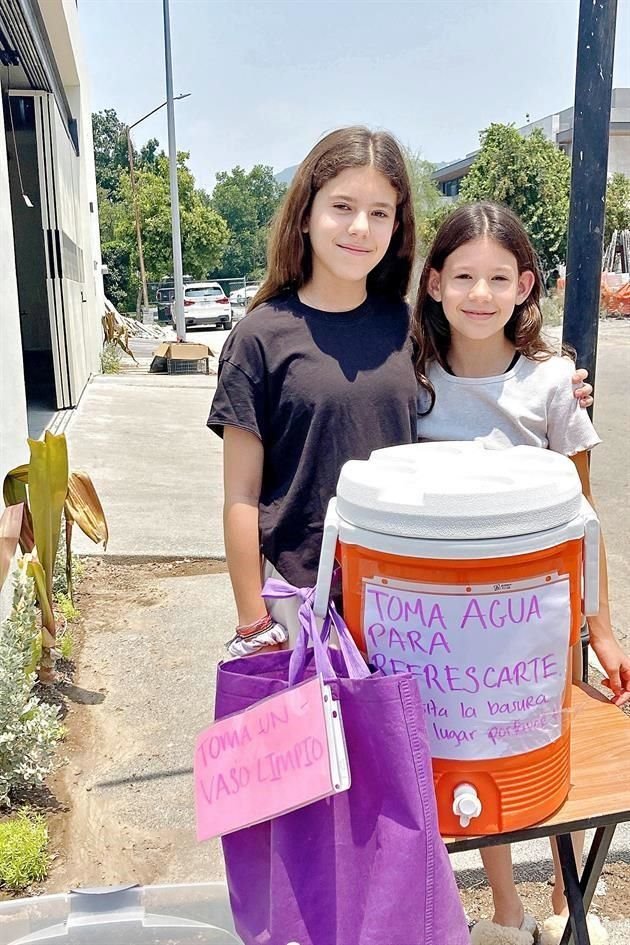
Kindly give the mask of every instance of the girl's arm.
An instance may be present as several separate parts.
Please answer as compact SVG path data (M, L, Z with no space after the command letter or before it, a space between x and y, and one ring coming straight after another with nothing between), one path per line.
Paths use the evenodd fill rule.
M263 459L263 445L259 438L251 432L227 425L224 430L224 503L223 520L227 563L237 608L239 626L251 625L266 614L266 607L261 595L261 562L259 528L259 501L262 481Z
M611 622L608 589L607 561L603 535L600 540L600 571L599 580L600 608L598 614L587 618L591 645L608 676L606 683L613 693L613 702L620 706L630 701L630 658L622 650L614 635ZM590 482L589 455L584 450L570 457L575 465L581 480L583 494L594 508Z

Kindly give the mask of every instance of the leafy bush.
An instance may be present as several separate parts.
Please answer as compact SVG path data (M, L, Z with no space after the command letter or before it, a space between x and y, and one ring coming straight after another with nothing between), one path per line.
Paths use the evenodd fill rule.
M64 530L62 529L53 572L53 593L55 600L59 600L61 595L69 596L69 592L66 567L66 542ZM83 575L85 571L85 566L79 556L72 552L71 557L72 576L73 580L79 580Z
M74 648L74 639L71 631L67 628L60 636L58 640L58 648L62 659L66 660L70 660L72 656Z
M55 597L56 608L63 617L66 623L70 623L77 619L80 615L80 611L76 607L68 594L60 593Z
M100 356L101 364L101 369L103 374L116 374L120 373L120 367L122 358L122 354L121 350L115 342L107 341L104 345Z
M46 877L49 861L47 852L48 834L45 819L40 815L31 814L26 810L22 810L18 815L0 822L0 885L15 891L23 890L34 882Z
M563 299L557 296L546 296L541 301L541 309L543 317L543 323L544 327L551 327L561 325L563 320Z
M58 718L58 707L41 703L33 692L36 676L34 669L37 663L41 638L38 625L33 582L24 568L19 567L15 574L13 606L11 613L0 626L0 806L10 806L11 793L16 787L40 785L53 768L55 747L63 732Z

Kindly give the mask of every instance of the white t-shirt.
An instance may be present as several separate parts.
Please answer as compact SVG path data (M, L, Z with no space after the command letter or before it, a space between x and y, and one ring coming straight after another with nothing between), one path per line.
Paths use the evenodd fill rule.
M570 359L554 356L542 362L521 356L513 368L499 376L469 378L452 376L434 361L429 365L428 376L436 391L435 405L428 415L418 417L418 436L420 441L481 441L489 448L503 449L511 446L526 445L547 448L568 456L590 449L601 442L585 409L581 408L573 393L571 379L576 367ZM419 411L428 403L427 394L421 389L419 395Z

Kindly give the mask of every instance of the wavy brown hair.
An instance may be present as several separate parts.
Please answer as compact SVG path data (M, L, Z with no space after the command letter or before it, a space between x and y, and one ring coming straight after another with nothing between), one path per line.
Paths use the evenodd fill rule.
M271 228L267 252L267 277L249 306L250 311L263 303L288 292L294 292L308 282L312 274L311 239L302 229L308 220L314 197L324 184L348 168L371 166L383 174L397 192L396 227L385 256L367 277L367 289L396 300L405 298L415 252L415 224L409 179L400 146L391 134L358 126L336 129L318 142L298 168Z
M542 336L542 313L540 307L540 299L543 292L543 280L535 251L519 218L507 207L495 203L483 201L460 206L443 221L430 249L423 268L416 303L412 317L412 331L415 344L415 371L420 386L427 392L429 399L428 413L434 406L435 392L426 374L430 362L435 361L448 370L447 357L451 340L450 327L441 304L432 298L428 290L431 270L441 271L449 255L466 243L481 237L491 237L516 257L519 274L530 270L534 276L534 285L526 300L515 308L504 328L505 336L523 356L545 361L556 353Z

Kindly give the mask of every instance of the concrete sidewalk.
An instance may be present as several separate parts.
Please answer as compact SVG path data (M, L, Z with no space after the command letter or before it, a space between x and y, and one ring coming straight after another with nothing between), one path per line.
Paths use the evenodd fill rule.
M110 532L108 555L119 557L224 557L222 529L222 455L220 440L205 427L216 378L204 375L182 376L125 374L96 377L89 386L67 431L71 468L86 469L92 477L107 515ZM76 549L79 553L96 554L100 551L82 536L77 534Z
M85 869L103 857L97 845L111 823L134 839L128 875L141 882L193 882L222 876L222 866L216 847L199 846L194 839L190 765L194 736L211 718L215 665L224 653L223 642L233 632L235 613L227 575L203 573L170 578L160 573L153 581L147 578L147 602L121 596L119 619L108 620L106 647L96 635L87 638L79 661L77 685L91 692L105 689L104 700L78 707L83 724L108 732L107 752L96 751L75 786L79 806L88 804L92 823L105 816L95 834L97 848L86 847ZM105 562L175 559L223 558L221 443L205 426L215 380L214 376L172 377L137 373L93 380L67 430L72 468L85 468L93 478L108 517L111 535ZM609 551L614 624L626 648L630 646L630 550L626 537L630 528L628 452L627 438L630 427L630 398L625 394L630 364L630 323L609 322L601 326L595 423L605 442L594 453L593 480ZM549 843L541 841L514 848L519 874L543 881L549 870ZM476 853L457 855L452 861L466 886L482 882L479 857ZM142 838L149 836L152 849L163 850L159 875L144 875L142 866ZM620 863L630 863L630 828L618 830L610 858ZM629 945L630 921L610 916L611 945ZM91 555L102 553L88 542L77 539L76 548ZM133 741L134 751L116 752L117 737ZM107 881L124 882L119 860ZM606 916L606 899L600 895L595 902L600 914ZM87 880L87 872L79 876L60 879Z

